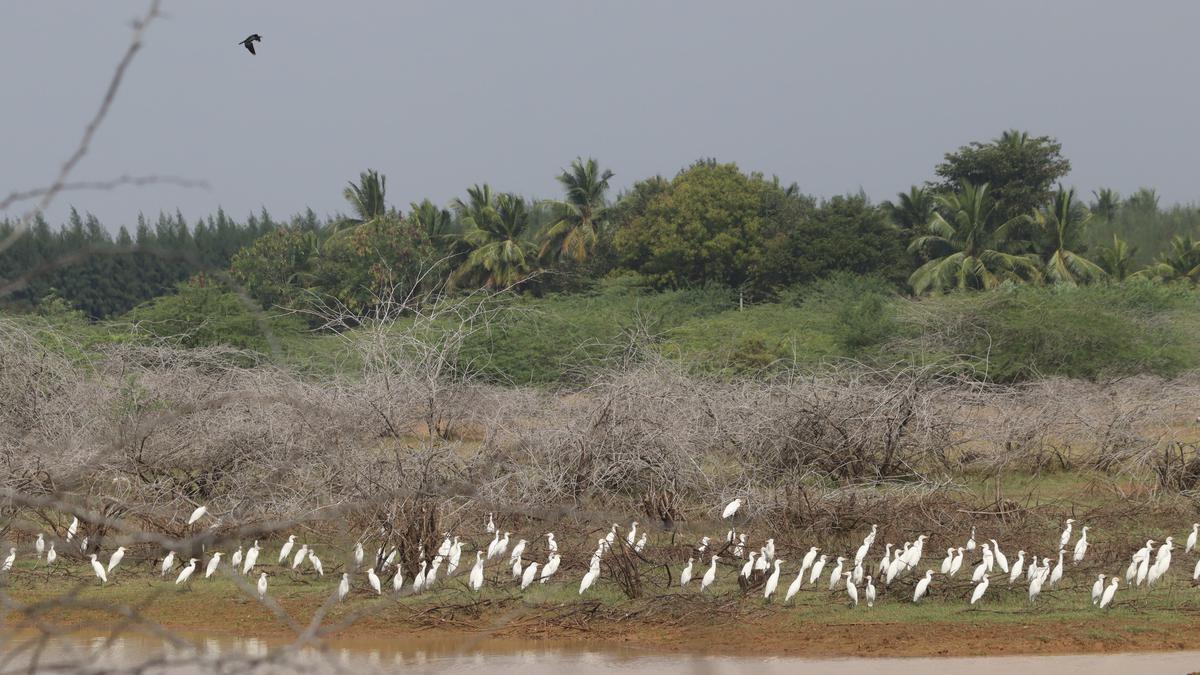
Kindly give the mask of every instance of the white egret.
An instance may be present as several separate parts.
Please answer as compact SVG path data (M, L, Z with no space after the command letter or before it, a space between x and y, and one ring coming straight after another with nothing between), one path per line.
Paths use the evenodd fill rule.
M809 551L803 556L799 577L802 578L805 572L810 569L816 558L820 549L817 547L810 547Z
M984 542L982 545L982 561L988 573L993 571L995 563L995 557L988 542Z
M489 512L487 522L485 526L485 533L493 533L497 531L493 517L493 513Z
M1021 576L1025 562L1025 552L1019 549L1017 557L1010 571L1009 580L1010 585L1014 584Z
M870 546L865 541L857 550L854 557L854 562L856 567L861 566L861 565L867 554Z
M314 549L310 549L308 555L308 560L313 568L318 573L319 577L323 577L323 565L316 553Z
M257 591L260 599L265 599L268 589L268 578L266 572L262 572L257 583Z
M738 541L733 550L734 557L741 558L745 553L747 535L744 533L738 534Z
M827 554L822 554L814 564L812 570L809 581L810 584L815 584L821 573L828 559Z
M1097 605L1105 588L1105 584L1104 581L1107 575L1103 574L1098 574L1097 580L1093 585L1091 595L1092 604Z
M966 544L965 549L969 551L974 551L976 548L976 528L972 526L971 534Z
M178 585L187 581L193 574L196 568L197 558L190 558L188 563L181 571L177 577L174 585Z
M46 556L46 561L47 565L52 565L56 561L57 557L57 553L55 549L55 542L51 541Z
M615 542L617 529L619 528L619 524L613 523L610 530L604 538L606 543L606 548L609 548ZM706 545L709 538L705 537L704 540Z
M111 555L107 565L106 572L107 573L111 574L112 572L122 560L126 551L125 547L122 546L117 548Z
M851 599L856 608L858 605L858 592L856 587L851 578L851 572L845 572L845 584L847 593Z
M984 596L989 584L989 578L985 575L982 580L974 589L970 602L971 606L975 604Z
M34 546L37 556L39 560L41 559L45 550L45 542L44 535L40 532L37 536Z
M370 567L367 572L368 581L372 589L379 595L381 595L381 582L374 568Z
M865 597L868 607L873 607L876 597L876 589L873 583L871 575L866 577Z
M536 577L539 564L535 561L530 563L525 569L521 579L521 590L527 589L533 582Z
M337 595L338 601L343 601L350 591L349 573L343 573L337 589Z
M481 590L484 582L484 562L482 552L477 551L477 558L469 576L469 585L472 590L478 592Z
M414 594L419 593L423 590L425 583L425 576L428 563L424 560L420 560L420 568L413 579L412 590ZM478 550L476 555L479 555Z
M647 541L647 534L643 531L640 537L634 546L634 552L640 554L643 550L646 545Z
M1088 524L1081 527L1081 533L1079 538L1075 545L1072 558L1073 562L1077 563L1083 560L1088 547L1087 534L1089 528Z
M161 563L161 572L160 576L165 576L172 569L175 558L175 552L170 550Z
M851 573L855 584L861 583L864 577L865 573L861 565L856 565Z
M767 559L765 547L760 548L758 557L754 565L754 571L765 572L769 567Z
M1039 573L1034 575L1030 582L1028 593L1030 603L1033 603L1036 599L1037 595L1040 594L1045 576Z
M845 558L843 557L838 557L835 562L835 565L830 574L829 581L828 590L833 591L842 579L843 569Z
M579 590L580 596L594 584L600 573L599 560L594 558L593 563L589 568L589 570L582 579Z
M92 569L97 578L101 580L102 584L106 584L107 580L106 572L104 567L97 559L97 555L93 552L90 556Z
M755 559L758 553L754 551L750 551L747 562L743 566L739 576L749 579L753 570Z
M773 538L769 538L766 542L765 546L763 547L765 556L767 563L773 560L775 556L775 544Z
M453 574L457 569L460 562L463 543L459 541L459 537L455 536L449 552L447 574Z
M79 521L77 517L73 517L72 521L69 526L66 533L66 541L70 542L74 536L77 532L79 524Z
M777 558L774 562L774 569L772 573L768 578L764 590L764 597L768 602L777 589L779 579L781 572L781 563L785 561Z
M547 563L542 567L542 571L540 577L540 583L546 583L557 570L560 565L561 561L560 555L556 553L552 553L549 557Z
M2 565L0 565L0 571L4 571L6 572L11 570L15 561L16 555L16 547L11 548L8 556L4 560Z
M925 596L931 583L933 574L934 574L932 570L927 570L926 574L917 584L914 590L913 601L915 603L919 602L921 598Z
M492 533L494 534L493 539L488 545L486 552L486 556L489 560L493 558L497 547L499 543L500 535L499 530Z
M443 560L442 556L435 556L428 570L425 575L423 586L427 589L431 588L433 584L436 580L438 571Z
M1136 585L1140 586L1148 578L1150 566L1150 561L1149 554L1140 561L1137 572L1136 580Z
M689 558L687 565L682 570L680 576L680 586L685 587L690 581L692 577L693 564L694 558Z
M1026 573L1026 581L1032 581L1037 576L1039 572L1038 560L1036 555L1032 555L1029 562Z
M293 548L296 537L290 534L287 540L281 548L279 553L277 563L282 564L285 559L287 559Z
M1050 588L1054 588L1061 579L1063 575L1063 565L1064 551L1060 549L1058 555L1058 561L1057 563L1051 572L1049 582Z
M1114 598L1118 585L1119 578L1113 577L1110 582L1110 584L1104 593L1100 602L1100 608L1102 609L1109 605Z
M636 541L638 522L633 520L625 540L627 545L632 547Z
M956 550L956 555L950 566L949 576L954 577L961 568L964 560L964 548L959 546Z
M241 546L239 545L238 549L235 552L231 558L231 566L235 572L239 571L243 560L243 551Z
M944 575L949 573L951 565L953 561L955 550L954 548L948 548L946 557L942 561L940 569L940 573Z
M557 552L558 546L554 535L551 531L550 533L546 533L547 540L547 548L549 552Z
M799 591L803 584L803 580L805 575L805 570L802 569L790 585L786 592L784 602L789 602Z
M514 579L520 579L522 572L522 560L518 557L512 564L512 573Z
M195 523L207 513L207 508L203 504L194 509L189 517L187 524L189 526Z
M309 553L309 549L307 544L303 544L292 559L291 569L295 570L301 565Z
M885 550L876 569L876 576L883 577L890 565L892 545L890 542L885 545Z
M1200 580L1200 560L1199 558L1193 571L1193 580ZM53 553L53 545L50 552ZM49 555L48 558L49 561Z
M444 534L444 539L438 549L437 555L448 556L450 549L453 544L450 534L448 532Z
M1069 542L1072 532L1072 526L1075 520L1070 518L1065 521L1065 527L1060 537L1060 548L1065 548Z
M921 534L903 558L904 566L900 571L903 572L916 567L920 562L923 552L924 543L928 539L928 535Z
M205 575L205 579L209 578L214 574L218 567L222 553L220 552L214 552L206 566Z
M527 545L527 540L521 538L513 548L510 554L510 564L520 560ZM438 555L444 555L443 553Z
M992 548L995 564L999 566L1004 573L1010 572L1008 559L1005 554L1001 551L999 546L995 539L991 539Z
M1198 535L1200 532L1200 523L1194 523L1191 532L1187 538L1185 548L1185 553L1190 552L1196 548Z
M715 581L718 557L717 555L712 555L711 564L709 568L706 572L701 581L700 591L702 592Z
M364 558L364 550L361 542L356 542L353 555L354 566L356 570L362 565Z
M252 544L254 545L247 550L242 569L242 574L247 575L255 567L261 548L257 540Z
M977 583L983 579L988 573L986 562L981 561L974 569L971 579L973 583Z
M392 580L392 589L394 593L400 593L403 589L403 585L404 579L402 566L397 565L395 573Z
M728 503L725 507L722 513L722 519L727 519L735 515L741 506L743 501L739 498L736 498Z
M510 537L510 532L504 532L502 537L499 541L496 548L496 556L500 557L504 556L508 549Z
M86 552L88 548L88 544L89 538L86 536L84 536L80 544L80 552Z
M878 529L878 524L872 524L871 529L868 535L864 538L864 542L868 547L872 546L876 538Z

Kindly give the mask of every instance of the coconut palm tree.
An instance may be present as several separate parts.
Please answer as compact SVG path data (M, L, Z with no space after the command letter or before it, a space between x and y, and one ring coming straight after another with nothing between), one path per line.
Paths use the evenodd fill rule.
M1114 233L1112 246L1100 247L1098 254L1098 262L1111 279L1120 282L1132 275L1133 259L1137 249L1118 237Z
M1101 219L1106 222L1112 221L1115 217L1121 206L1121 200L1118 192L1108 188L1103 188L1098 191L1093 191L1093 194L1096 199L1091 206L1091 210Z
M1124 204L1125 208L1135 211L1141 212L1152 213L1158 211L1159 198L1155 189L1142 187L1126 199Z
M440 250L446 246L452 235L453 219L449 210L439 207L428 198L419 203L411 202L408 218L420 227L420 228Z
M613 173L608 170L601 171L596 160L592 158L585 160L578 158L557 179L566 192L564 200L551 202L562 215L545 232L539 255L544 258L548 256L560 261L568 259L581 264L595 247L605 217L606 195Z
M457 198L453 205L466 229L459 240L467 257L454 274L456 284L475 283L488 288L503 288L518 285L530 274L534 260L534 246L524 238L529 222L529 215L524 198L508 193L493 195L489 185L470 187L467 202Z
M1071 249L1077 248L1081 242L1083 231L1092 217L1091 213L1075 199L1075 189L1059 187L1051 202L1037 214L1036 221L1041 226L1049 241L1047 255L1044 265L1046 278L1052 282L1073 285L1101 280L1106 275L1102 268Z
M936 205L935 196L924 187L912 186L907 193L898 193L896 202L886 201L881 205L894 223L907 233L921 232L933 217Z
M1200 281L1200 242L1194 241L1190 235L1173 237L1168 250L1159 255L1155 263L1131 276L1163 282L1186 280L1193 282Z
M350 204L356 217L352 222L358 224L371 221L383 216L388 212L385 201L386 185L386 177L373 170L368 170L360 174L359 183L349 182L342 195Z
M963 180L959 193L937 196L938 208L928 226L929 235L916 237L908 249L931 258L912 274L909 281L916 293L938 292L950 289L993 288L1007 281L1019 282L1038 279L1040 275L1037 256L1011 253L1019 242L1011 241L1013 229L1030 220L1028 216L1017 216L1000 223L995 222L995 204L988 193L988 184L976 186Z

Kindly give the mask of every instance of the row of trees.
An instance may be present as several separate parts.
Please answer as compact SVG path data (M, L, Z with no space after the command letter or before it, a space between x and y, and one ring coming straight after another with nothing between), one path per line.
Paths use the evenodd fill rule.
M936 178L878 206L861 194L817 200L791 185L712 160L700 160L669 179L651 176L612 198L612 174L593 159L578 159L558 176L562 198L538 201L477 184L444 207L425 199L402 211L387 203L387 177L369 170L343 190L350 213L320 220L310 211L286 224L274 223L266 213L237 225L220 212L189 227L180 215L161 216L154 227L140 219L135 237L122 228L114 240L93 217L75 215L56 233L40 220L31 235L0 255L0 277L30 279L8 302L30 306L49 294L58 294L96 319L116 314L206 269L228 269L263 305L299 305L316 297L333 299L353 313L370 313L380 292L392 288L515 288L533 293L576 290L604 276L632 274L654 288L678 288L715 284L739 289L748 300L769 298L785 288L841 272L878 276L920 294L962 288L991 288L1004 283L1087 283L1138 276L1159 280L1200 279L1200 245L1190 237L1200 219L1200 211L1186 206L1160 211L1154 191L1142 189L1124 200L1112 190L1098 190L1089 206L1071 190L1057 185L1071 169L1056 140L1011 130L991 141L973 143L948 154L935 169Z

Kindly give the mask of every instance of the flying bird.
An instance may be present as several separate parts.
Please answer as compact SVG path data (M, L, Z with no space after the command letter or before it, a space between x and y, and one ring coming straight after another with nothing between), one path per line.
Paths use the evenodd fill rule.
M261 36L256 33L251 35L244 40L238 43L246 48L252 55L256 53L253 42L261 42Z

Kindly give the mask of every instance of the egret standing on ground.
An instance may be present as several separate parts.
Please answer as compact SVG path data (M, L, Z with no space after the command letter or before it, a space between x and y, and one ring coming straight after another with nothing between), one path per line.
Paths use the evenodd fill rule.
M288 539L283 545L280 550L277 562L278 564L282 564L284 560L288 557L293 547L296 538L295 535L289 535Z
M600 573L599 560L593 557L593 561L588 571L581 580L579 591L580 596L594 584Z
M42 557L45 549L45 544L44 535L41 533L39 533L35 542L35 550L39 561Z
M197 559L191 558L188 563L179 574L175 582L175 585L179 585L187 581L191 577L194 572L196 567Z
M1093 585L1091 593L1092 604L1095 605L1099 602L1105 589L1105 585L1104 581L1107 575L1103 574L1099 574L1097 580Z
M477 551L477 559L469 575L469 585L472 590L478 592L481 590L484 582L484 564L482 552Z
M174 551L169 551L167 555L164 558L161 565L161 572L160 576L166 576L167 572L170 571L173 566L175 555Z
M876 590L873 584L871 575L866 577L865 597L868 607L872 607L876 598Z
M692 574L694 558L689 558L687 565L682 570L680 576L680 586L685 588L692 578Z
M736 498L727 504L722 513L722 519L727 519L735 515L743 502L740 498Z
M323 565L321 561L317 556L315 549L310 549L308 555L308 560L320 577L323 577Z
M715 581L718 556L713 554L711 561L711 564L701 581L700 591L702 592Z
M343 573L341 581L339 583L337 594L338 600L342 602L350 590L349 573Z
M527 589L533 582L536 577L536 575L539 564L535 561L530 563L525 569L521 581L521 590Z
M556 571L560 565L561 559L560 555L557 553L552 553L549 557L548 561L542 569L539 582L545 584Z
M107 576L103 566L97 559L97 555L94 553L90 555L91 561L91 565L95 575L101 580L102 584L106 584L107 580Z
M369 583L372 589L379 595L381 594L381 585L380 580L373 567L368 569L367 574Z
M1077 563L1083 560L1085 554L1088 546L1087 535L1089 526L1085 525L1081 527L1081 534L1074 548L1072 561Z
M777 558L774 562L774 570L768 579L764 591L764 598L769 602L777 587L780 575L780 566L783 560Z
M1060 548L1065 548L1069 541L1072 533L1072 525L1076 520L1068 518L1065 523L1065 528L1060 537Z
M396 572L392 581L393 592L398 593L402 591L404 578L403 577L403 567L397 564Z
M1119 580L1115 575L1111 580L1110 584L1104 593L1100 602L1100 608L1103 609L1111 603L1115 596Z
M971 606L975 604L984 596L989 584L989 580L987 576L984 576L983 580L974 588L970 602Z
M856 608L858 604L858 594L857 589L851 578L852 574L851 572L845 572L845 582L847 593L851 599Z
M78 528L79 522L78 517L73 517L72 521L69 526L67 530L65 540L70 542L76 533Z
M1190 552L1196 548L1198 535L1200 532L1200 523L1194 523L1191 532L1187 538L1185 548L1185 553Z
M47 552L46 557L46 561L47 565L52 565L56 561L57 555L55 548L55 543L52 541Z
M118 547L110 557L107 565L106 572L111 573L123 559L126 549L123 547Z
M933 570L927 570L926 574L918 583L915 588L912 602L917 603L927 592L931 582L933 574Z
M211 577L218 567L222 552L215 552L206 567L205 577L206 579Z
M293 558L291 569L295 570L302 564L309 552L308 545L304 543Z
M255 566L261 549L257 540L256 540L251 548L247 551L242 569L242 574L247 575Z
M265 599L268 589L267 572L262 572L257 583L257 589L260 599Z

